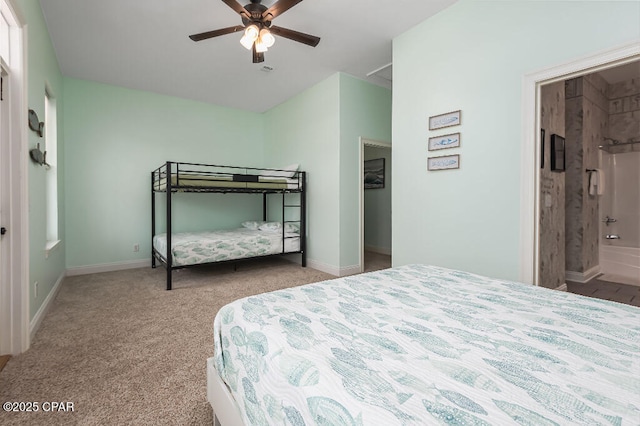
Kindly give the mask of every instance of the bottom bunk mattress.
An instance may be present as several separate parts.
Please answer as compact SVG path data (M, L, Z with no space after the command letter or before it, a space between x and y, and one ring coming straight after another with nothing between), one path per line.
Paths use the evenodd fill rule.
M239 229L177 233L172 234L172 266L184 266L277 254L283 253L283 232L263 231L258 229L238 228ZM300 239L298 233L284 233L284 252L298 252L300 248ZM166 233L154 235L153 244L156 251L166 258L167 246Z
M223 307L214 318L214 367L236 404L244 425L421 425L428 424L502 425L511 424L534 425L638 425L640 418L640 308L442 268L420 265L410 265L272 292L241 299Z

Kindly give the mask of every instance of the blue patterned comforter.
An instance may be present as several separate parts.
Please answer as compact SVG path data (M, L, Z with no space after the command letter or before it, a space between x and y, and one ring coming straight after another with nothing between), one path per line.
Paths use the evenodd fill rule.
M220 310L214 320L215 366L236 400L247 425L414 425L437 424L474 425L640 425L640 308L432 266L411 265L272 292L235 301Z

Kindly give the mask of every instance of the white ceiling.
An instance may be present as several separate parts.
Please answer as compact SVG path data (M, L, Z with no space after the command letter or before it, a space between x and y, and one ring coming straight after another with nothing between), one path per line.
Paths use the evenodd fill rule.
M241 33L230 34L198 42L190 41L188 35L241 24L240 16L220 0L40 0L62 73L66 76L196 100L249 111L262 112L286 100L337 72L344 72L382 86L390 87L390 67L384 68L381 75L372 72L392 62L392 38L456 2L456 0L304 0L275 19L273 24L321 37L319 45L314 48L278 36L274 46L265 53L265 63L252 64L251 53L239 44ZM263 0L264 6L271 6L276 0ZM274 68L270 73L262 70L264 65ZM239 0L244 5L250 0Z

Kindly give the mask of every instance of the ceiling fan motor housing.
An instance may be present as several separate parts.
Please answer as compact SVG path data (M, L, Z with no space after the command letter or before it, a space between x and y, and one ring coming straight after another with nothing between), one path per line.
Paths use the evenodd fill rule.
M262 15L268 8L257 1L252 0L252 2L243 7L251 14L251 18L247 18L246 16L242 16L242 21L245 26L253 24L257 24L260 28L264 27L268 27L271 25L271 21L264 21Z

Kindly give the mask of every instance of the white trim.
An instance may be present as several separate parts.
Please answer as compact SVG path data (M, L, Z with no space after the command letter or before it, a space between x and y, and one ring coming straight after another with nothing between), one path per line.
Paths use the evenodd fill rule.
M340 276L340 268L332 265L310 259L307 259L307 266L314 269L336 276Z
M359 225L358 244L359 258L358 263L359 269L356 273L360 273L364 272L364 249L365 251L364 242L364 190L362 182L364 181L364 152L365 146L369 146L381 148L387 148L392 150L392 143L379 141L362 137L359 137L359 153L358 157L359 177L358 182L359 218L358 216Z
M10 116L10 140L9 153L10 157L9 184L10 209L8 213L8 221L4 224L8 229L10 250L9 287L0 310L6 310L10 312L9 324L3 324L9 331L8 341L2 341L3 349L16 356L27 350L30 344L29 325L29 234L28 213L29 209L28 190L28 163L27 104L28 94L27 57L27 31L26 22L16 0L5 0L1 4L4 16L10 21L10 48L8 88L11 92L7 102Z
M151 267L151 259L149 259L126 261L101 264L67 268L66 273L67 276L73 276L90 274L116 271L149 267Z
M567 284L565 283L555 288L554 290L567 292L568 290Z
M601 266L597 265L584 272L565 271L565 280L574 282L585 283L596 277L600 272L600 267Z
M539 100L540 86L557 81L575 77L630 62L640 58L640 39L631 43L577 59L570 62L524 75L522 85L522 132L520 190L520 273L519 280L526 283L538 285L539 255L539 237L538 233L539 213L539 171L540 159L538 154L540 150L539 129Z
M61 284L65 276L64 272L58 279L49 293L47 297L43 302L39 309L31 321L29 329L30 340L33 340L34 337L41 324L41 323L52 304L61 286Z
M60 245L61 241L60 239L53 241L48 241L45 246L45 259L49 257L51 252L57 247Z
M307 266L313 269L333 275L339 277L357 274L362 272L360 264L343 267L342 268L322 262L310 259L307 259Z
M391 248L384 247L380 247L369 245L365 245L364 247L365 251L368 251L380 254L387 255L391 255Z

